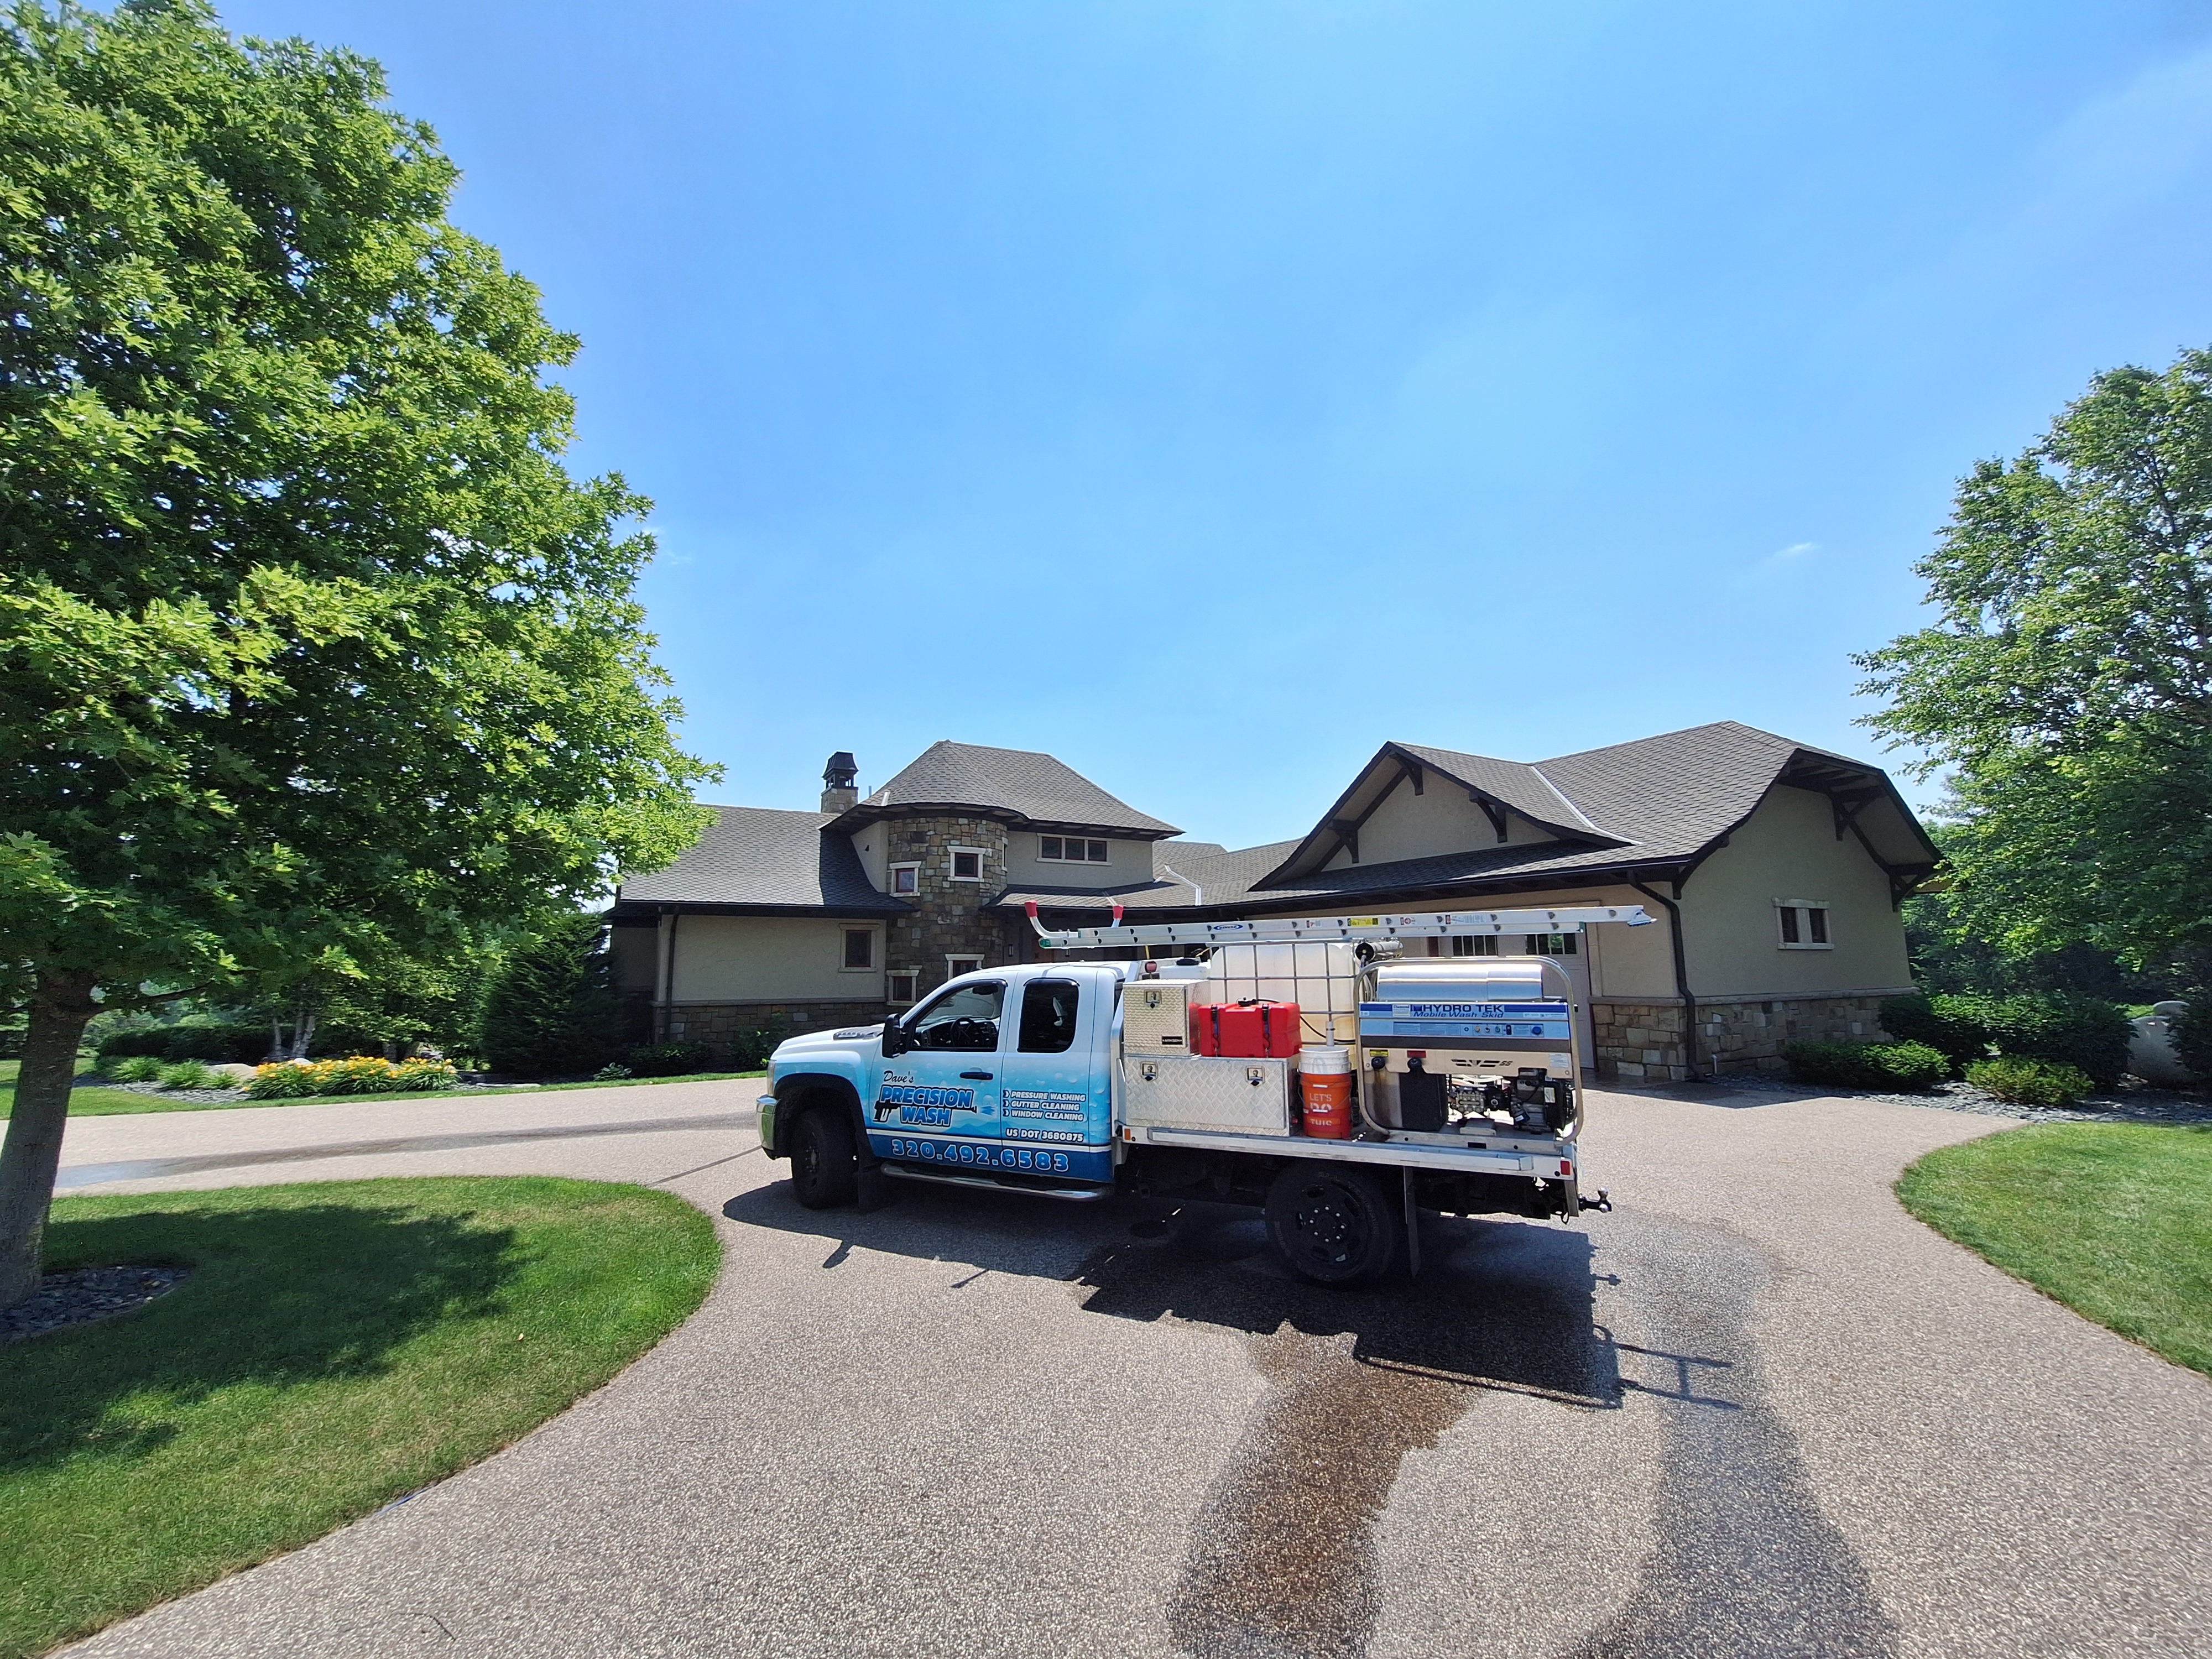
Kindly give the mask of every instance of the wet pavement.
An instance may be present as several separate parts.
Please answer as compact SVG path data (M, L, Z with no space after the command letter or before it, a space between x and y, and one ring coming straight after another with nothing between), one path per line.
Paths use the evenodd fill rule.
M72 1173L137 1168L139 1189L380 1174L543 1172L662 1182L717 1217L729 1254L720 1285L698 1316L610 1386L488 1462L325 1540L81 1644L82 1655L1132 1655L1726 1659L1774 1655L2176 1655L2212 1651L2212 1386L2075 1317L1919 1226L1893 1202L1888 1183L1920 1152L2005 1127L1993 1119L1864 1100L1595 1098L1584 1167L1620 1207L1577 1224L1430 1218L1422 1274L1348 1294L1310 1288L1276 1264L1253 1212L1129 1199L1075 1207L963 1190L907 1188L875 1213L805 1212L744 1127L753 1084L177 1116L222 1121L199 1143L176 1125L70 1135Z

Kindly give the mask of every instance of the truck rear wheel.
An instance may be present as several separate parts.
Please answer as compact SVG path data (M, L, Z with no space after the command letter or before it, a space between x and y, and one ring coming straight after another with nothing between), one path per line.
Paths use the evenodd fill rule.
M830 1208L851 1201L856 1194L858 1167L854 1133L845 1112L836 1104L820 1104L805 1110L793 1127L792 1148L792 1186L799 1204L811 1209Z
M1265 1212L1270 1240L1295 1271L1315 1283L1334 1286L1354 1285L1387 1272L1397 1254L1401 1224L1382 1182L1365 1170L1321 1162L1293 1164L1279 1174L1269 1191Z

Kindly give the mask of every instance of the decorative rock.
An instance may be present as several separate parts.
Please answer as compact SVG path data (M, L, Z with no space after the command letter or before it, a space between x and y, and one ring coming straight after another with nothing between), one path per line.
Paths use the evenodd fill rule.
M190 1269L173 1267L121 1267L88 1269L46 1275L39 1291L24 1303L0 1312L0 1343L23 1340L133 1311L170 1291L190 1277Z

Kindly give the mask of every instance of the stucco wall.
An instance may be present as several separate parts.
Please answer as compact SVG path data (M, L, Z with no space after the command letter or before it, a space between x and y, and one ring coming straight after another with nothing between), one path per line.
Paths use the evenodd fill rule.
M1463 787L1432 773L1425 777L1423 793L1415 793L1411 780L1402 776L1358 832L1359 859L1353 860L1347 849L1340 849L1322 867L1333 870L1490 848L1499 844L1496 830L1480 806L1469 799ZM1549 832L1509 811L1507 844L1530 844L1557 839Z
M733 1003L808 1000L878 1003L884 996L882 923L827 919L686 915L678 919L674 951L674 1003ZM876 932L875 967L866 971L842 969L844 930L861 926Z
M1085 888L1123 887L1151 881L1154 874L1151 842L1107 838L1108 863L1047 861L1037 856L1042 832L1023 827L1009 830L1005 854L1005 885L1014 887L1051 886Z
M1911 983L1901 918L1892 902L1887 877L1853 835L1837 840L1829 799L1816 792L1778 786L1724 847L1712 854L1688 880L1684 893L1686 950L1692 990L1698 997L1756 997L1907 988ZM1824 902L1829 908L1830 950L1793 950L1780 946L1774 902L1784 898Z
M889 848L891 832L890 824L878 822L852 836L849 840L870 882L880 891L888 891Z

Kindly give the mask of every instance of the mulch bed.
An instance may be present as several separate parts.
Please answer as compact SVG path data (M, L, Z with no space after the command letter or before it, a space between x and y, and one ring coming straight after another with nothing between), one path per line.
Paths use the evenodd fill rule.
M190 1277L190 1270L179 1267L120 1266L46 1275L40 1291L26 1302L0 1312L0 1343L11 1342L133 1311L168 1291Z

